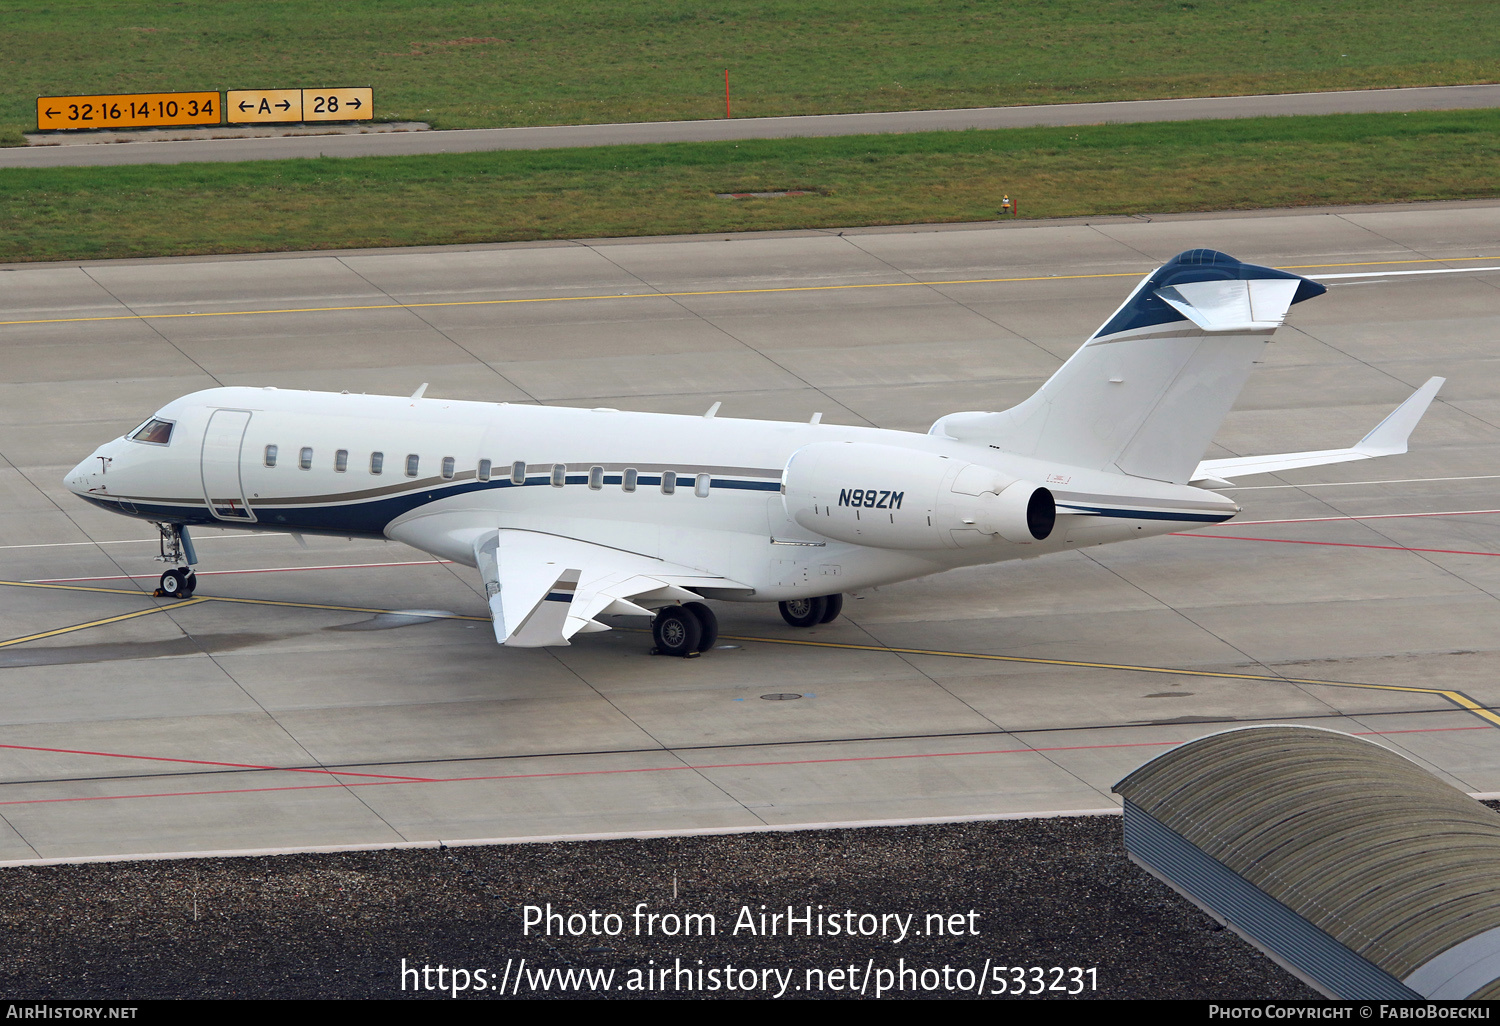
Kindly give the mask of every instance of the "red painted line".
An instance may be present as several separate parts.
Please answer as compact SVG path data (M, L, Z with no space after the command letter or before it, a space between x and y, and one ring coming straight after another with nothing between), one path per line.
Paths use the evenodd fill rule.
M1383 736L1399 734L1456 731L1463 731L1489 728L1482 725L1471 726L1440 728L1417 728L1394 730L1355 732L1350 736Z
M145 793L113 796L90 796L63 798L41 799L0 802L0 806L15 805L65 803L123 799L204 796L238 794L249 794L282 791L294 791L361 786L372 786L385 783L399 783L403 781L368 781L345 784L291 785L280 787L213 790L209 791Z
M1010 754L1033 754L1042 752L1116 748L1175 746L1182 743L1173 741L1040 749L1029 748L951 753L919 753L903 755L850 757L808 760L788 760L746 763L664 766L497 775L433 779L400 779L352 782L348 784L290 785L280 787L161 793L23 800L0 802L0 806L12 805L111 800L132 798L180 797L318 789L346 786L350 787L383 786L400 783L445 783L525 780L607 775L804 765L924 758Z
M844 757L804 760L785 760L720 764L683 765L478 776L453 778L407 778L397 777L341 783L178 792L146 793L0 801L0 806L118 800L144 798L187 797L376 786L410 783L429 783L488 782L547 779L586 776L810 765L931 758L967 757L1009 754L1025 754L1148 747L1174 747L1187 742L1159 741L1131 743L937 753ZM1359 732L1353 736L1379 736L1398 734L1493 729L1485 725ZM294 772L319 772L342 775L341 771L290 770ZM243 768L275 770L279 767L247 766ZM353 776L382 777L378 774L347 774ZM149 756L121 756L128 758L157 759ZM235 766L227 763L202 763L208 765ZM173 762L193 762L189 760L162 759ZM68 751L60 749L32 749L43 751Z
M377 777L399 782L432 782L440 778L428 778L353 772L315 768L301 768L225 762L82 750L0 744L0 749L65 754L72 754L99 757L230 768L369 777Z
M783 760L720 764L685 765L663 767L568 771L532 774L451 778L444 778L444 782L466 782L616 774L623 773L672 771L679 770L711 770L735 768L753 768L935 758L983 756L1123 748L1173 746L1183 743L1165 741L1044 748L1025 748L1015 749L863 756L800 760Z
M448 564L452 561L434 559L432 560L313 566L279 567L251 569L209 571L199 571L196 575L202 577L211 576L342 569L371 568ZM146 574L30 580L25 583L49 584L89 581L155 579L158 574Z
M1382 545L1289 539L1280 539L1219 535L1208 535L1185 532L1175 532L1173 536L1211 540L1230 540L1340 547L1349 547L1406 552L1415 552L1480 556L1500 556L1498 552L1491 552Z
M1397 514L1333 516L1329 517L1236 521L1235 526L1293 523L1303 523L1349 521L1436 517L1500 514L1500 509L1484 509Z

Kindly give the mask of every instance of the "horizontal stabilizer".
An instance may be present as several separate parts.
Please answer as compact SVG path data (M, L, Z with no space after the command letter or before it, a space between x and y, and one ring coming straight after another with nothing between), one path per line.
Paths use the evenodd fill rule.
M1194 473L1191 484L1210 487L1226 486L1239 477L1354 461L1407 452L1409 436L1428 408L1445 381L1443 377L1432 377L1352 448L1231 458L1201 461Z
M1167 286L1157 290L1155 295L1206 333L1249 333L1273 331L1282 324L1301 283L1298 279L1258 279L1246 280L1200 281Z

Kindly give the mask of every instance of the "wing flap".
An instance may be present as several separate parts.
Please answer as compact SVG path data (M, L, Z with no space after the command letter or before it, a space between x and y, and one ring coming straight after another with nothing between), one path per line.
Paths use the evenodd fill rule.
M502 529L487 533L474 543L476 559L490 604L497 642L513 647L567 646L573 634L609 630L595 618L602 615L653 615L654 607L702 598L695 588L749 590L747 586L717 575L651 557L572 538L520 530Z

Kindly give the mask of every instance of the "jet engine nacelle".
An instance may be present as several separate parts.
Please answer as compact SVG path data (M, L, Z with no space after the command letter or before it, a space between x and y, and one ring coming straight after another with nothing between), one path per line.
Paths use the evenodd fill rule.
M1050 490L990 468L955 458L898 447L867 443L827 442L807 445L793 453L782 474L782 493L788 516L803 527L833 540L892 549L939 549L991 544L998 538L1017 544L1031 544L1051 536L1057 511Z

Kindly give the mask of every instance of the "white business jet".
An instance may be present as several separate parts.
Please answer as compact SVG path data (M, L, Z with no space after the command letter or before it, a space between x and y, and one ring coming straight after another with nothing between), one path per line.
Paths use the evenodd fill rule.
M196 587L191 526L388 538L479 570L499 643L522 647L567 645L575 634L608 630L602 616L650 616L658 653L690 657L714 645L718 623L703 599L776 602L788 623L806 628L838 617L844 593L966 566L1030 557L1225 522L1240 512L1234 501L1212 491L1239 477L1399 453L1444 380L1434 377L1351 449L1200 461L1264 346L1294 304L1327 291L1315 281L1204 249L1180 254L1144 279L1114 315L1029 399L1007 411L951 413L922 434L868 428L720 418L715 406L701 417L444 400L422 396L396 397L232 387L202 390L170 403L129 434L103 445L66 476L68 488L99 507L157 524L162 537L161 595L186 596Z

